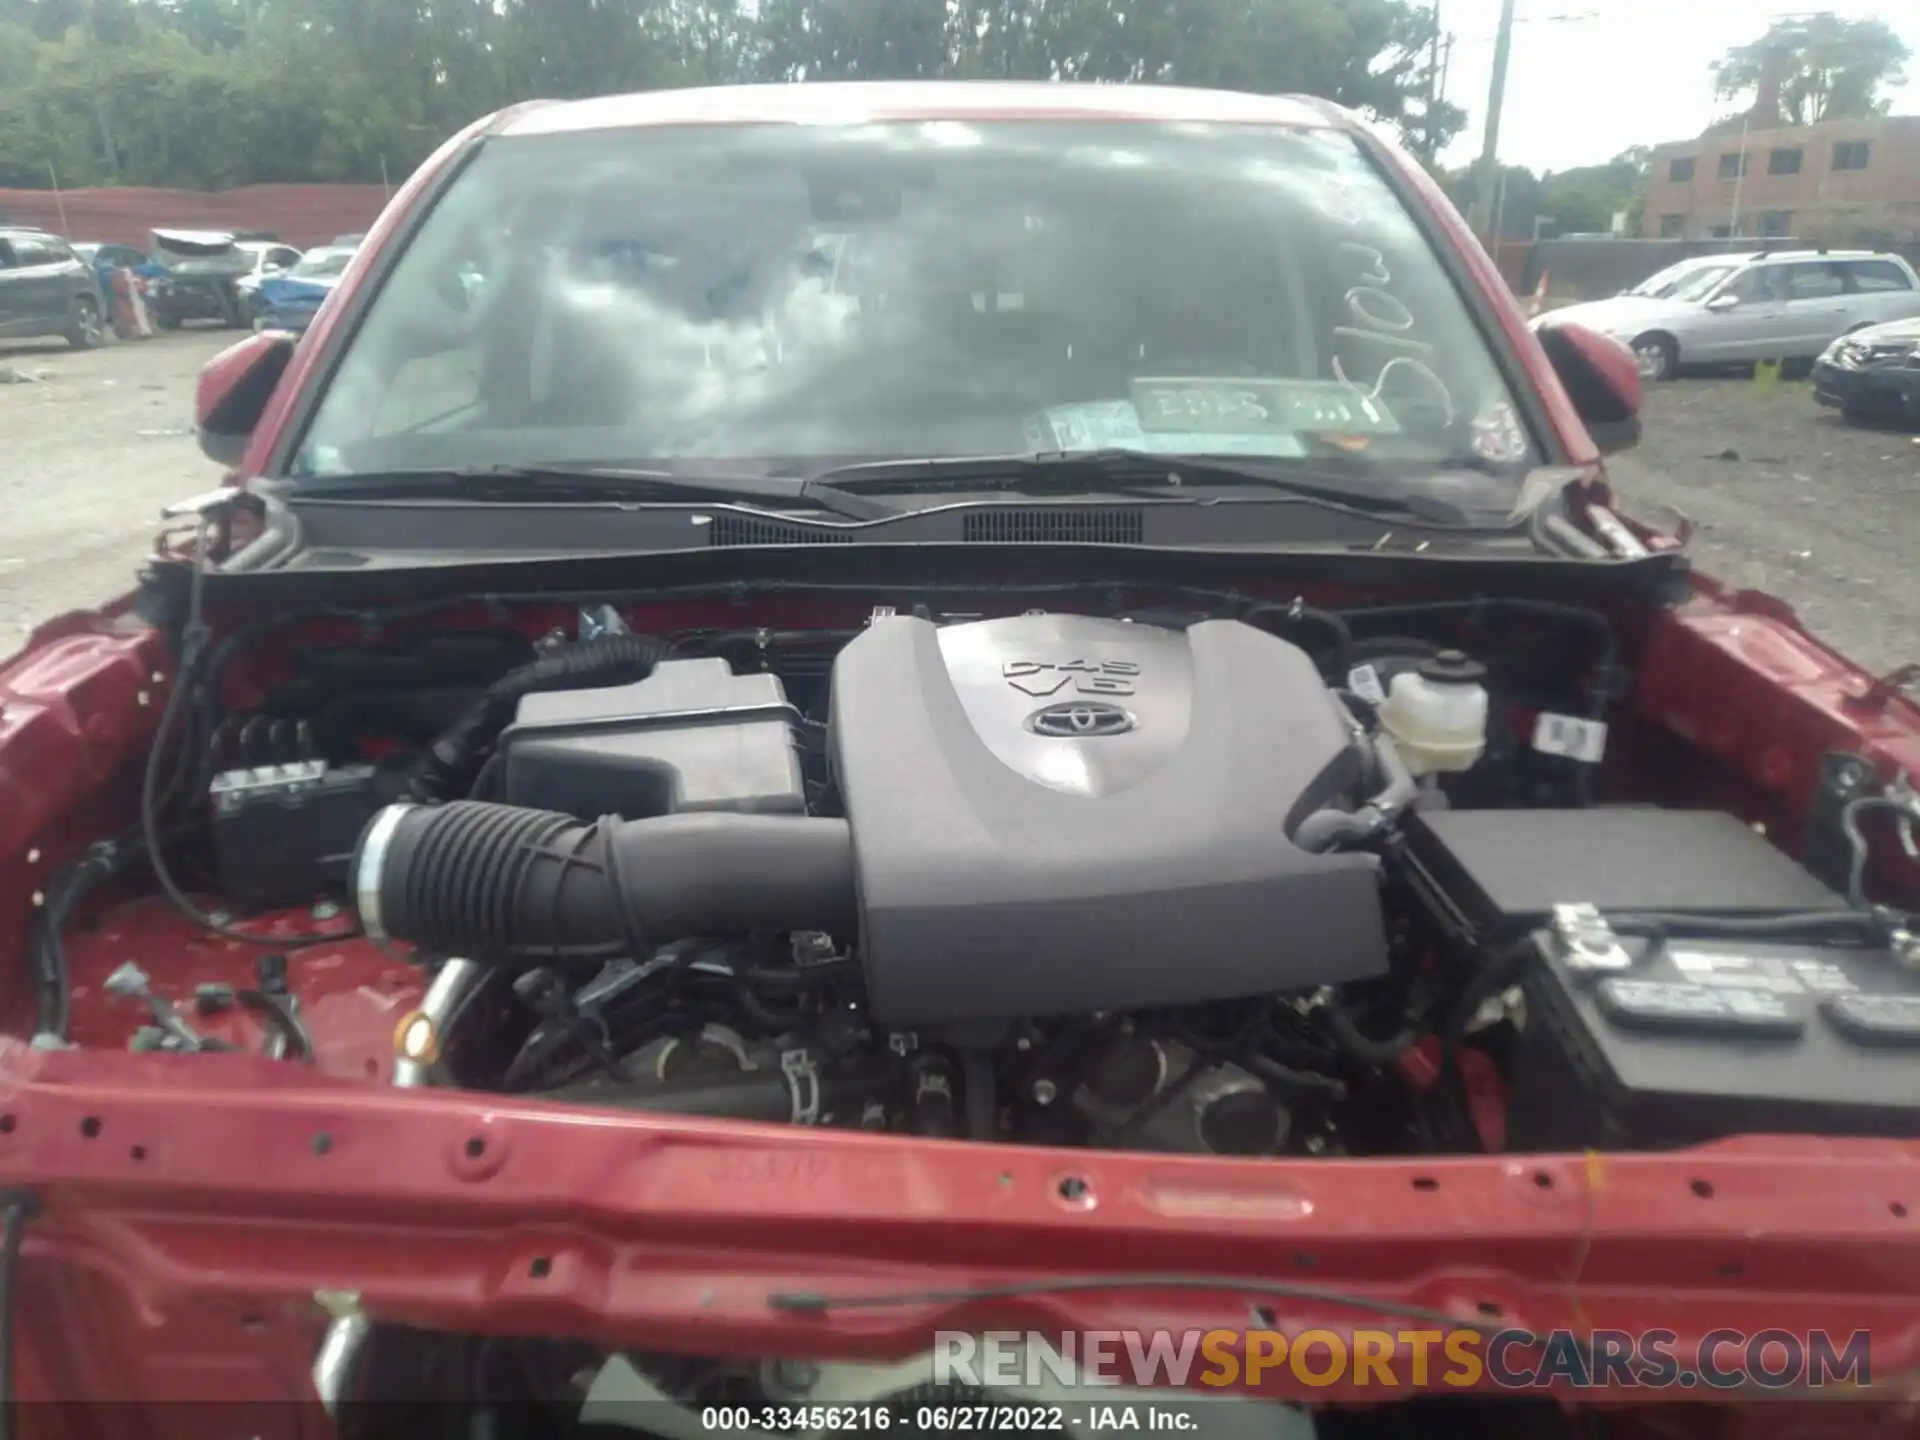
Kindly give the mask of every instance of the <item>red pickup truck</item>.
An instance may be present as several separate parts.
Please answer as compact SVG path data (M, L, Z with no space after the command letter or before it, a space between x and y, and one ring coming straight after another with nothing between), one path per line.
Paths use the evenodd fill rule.
M1361 119L1317 100L1119 87L924 84L683 91L514 107L456 135L397 194L307 336L252 335L207 367L197 419L229 483L183 505L134 593L44 625L0 672L2 1420L39 1437L224 1430L247 1436L1167 1429L1232 1434L1794 1437L1910 1434L1920 1345L1920 877L1913 841L1920 715L1901 687L1828 650L1777 600L1718 586L1609 486L1605 456L1638 437L1639 378L1624 346L1572 324L1531 332L1471 234L1421 169Z

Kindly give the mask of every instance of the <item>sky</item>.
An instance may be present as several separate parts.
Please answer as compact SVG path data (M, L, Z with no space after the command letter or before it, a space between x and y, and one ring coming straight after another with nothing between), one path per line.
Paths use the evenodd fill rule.
M1709 67L1728 47L1759 37L1774 20L1825 9L1850 19L1881 18L1898 32L1915 53L1906 86L1893 95L1895 113L1920 113L1920 4L1900 0L1719 0L1518 0L1499 145L1501 161L1543 171L1600 163L1634 145L1689 138L1733 106L1714 101ZM1462 164L1478 154L1482 141L1501 0L1439 0L1442 27L1456 36L1446 77L1448 99L1468 112L1468 127L1441 158L1447 164Z

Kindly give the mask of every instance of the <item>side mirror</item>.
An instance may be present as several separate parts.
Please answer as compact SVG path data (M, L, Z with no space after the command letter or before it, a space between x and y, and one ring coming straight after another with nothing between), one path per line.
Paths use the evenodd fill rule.
M195 413L200 449L213 461L229 468L238 464L293 353L294 337L274 332L257 333L220 352L201 369L196 391Z
M1555 324L1536 322L1534 330L1555 371L1599 450L1607 455L1635 447L1641 437L1641 382L1634 354L1627 345L1576 322L1568 321Z
M1725 312L1735 308L1741 303L1739 296L1729 293L1723 293L1716 296L1707 302L1705 308L1713 312Z

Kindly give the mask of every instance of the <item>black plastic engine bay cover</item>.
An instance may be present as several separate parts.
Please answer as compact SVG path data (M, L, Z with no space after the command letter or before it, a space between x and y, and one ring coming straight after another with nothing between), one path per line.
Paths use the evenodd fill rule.
M1374 977L1386 972L1387 953L1376 860L1364 854L1307 854L1288 838L1307 812L1351 795L1363 771L1350 719L1299 648L1238 621L1205 621L1183 632L1099 618L1032 615L946 626L908 617L882 617L841 651L833 669L830 750L853 836L871 1014L890 1025L1192 1004Z

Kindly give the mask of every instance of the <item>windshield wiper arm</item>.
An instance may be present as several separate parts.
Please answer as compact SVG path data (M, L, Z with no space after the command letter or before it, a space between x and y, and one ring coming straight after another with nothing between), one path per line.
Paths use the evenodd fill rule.
M662 470L567 462L555 462L370 473L304 478L289 498L408 499L450 498L486 502L596 503L661 501L730 503L817 510L855 520L872 520L897 513L893 507L828 487L810 488L807 482L793 477L741 474L700 475Z
M998 490L1028 494L1115 494L1160 499L1183 499L1182 487L1254 487L1304 502L1378 518L1387 515L1445 526L1470 527L1491 519L1401 481L1384 490L1340 471L1285 457L1270 461L1105 448L1096 450L973 457L941 457L864 462L836 467L810 476L805 486L807 494L896 494L917 490Z

